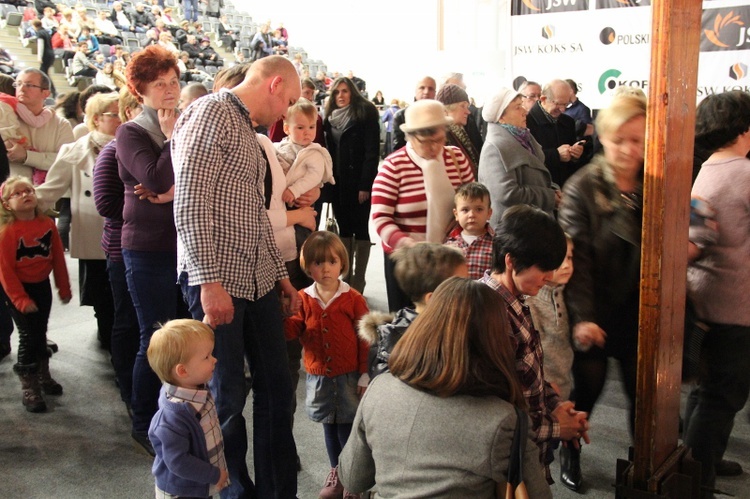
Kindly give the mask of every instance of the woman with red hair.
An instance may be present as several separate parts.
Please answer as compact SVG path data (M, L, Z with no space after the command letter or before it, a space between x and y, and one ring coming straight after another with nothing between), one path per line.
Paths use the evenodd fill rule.
M140 346L134 366L131 408L133 417L132 437L153 456L153 450L147 436L150 421L156 410L161 383L148 365L146 353L155 324L165 322L176 317L177 291L176 233L172 211L172 199L174 183L170 145L170 141L178 114L177 107L180 93L179 70L175 56L161 46L150 46L134 55L126 69L127 84L131 92L142 104L142 114L118 128L116 152L120 177L125 186L122 235L122 254L126 269L126 278L140 326ZM160 195L142 201L135 192L137 186Z

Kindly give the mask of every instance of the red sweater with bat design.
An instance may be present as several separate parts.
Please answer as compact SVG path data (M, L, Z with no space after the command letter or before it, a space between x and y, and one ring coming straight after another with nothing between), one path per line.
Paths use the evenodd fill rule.
M7 295L16 309L23 310L32 301L24 289L23 283L37 283L45 280L53 272L60 299L65 300L72 296L62 243L53 220L45 216L39 216L30 221L17 220L0 229L0 282Z

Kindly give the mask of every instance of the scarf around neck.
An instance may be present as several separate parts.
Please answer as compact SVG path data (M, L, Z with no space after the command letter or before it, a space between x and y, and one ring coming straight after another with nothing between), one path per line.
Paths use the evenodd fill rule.
M499 123L505 129L526 149L533 155L536 155L531 143L532 137L531 133L528 128L520 127L511 124L505 123Z
M144 104L142 107L142 112L135 118L131 121L146 131L152 140L159 148L163 148L167 141L166 137L162 131L159 123L157 110Z
M442 243L446 235L446 230L453 217L452 213L455 190L448 176L442 153L435 159L425 159L419 156L413 148L410 142L407 142L406 151L412 162L422 170L427 204L426 242Z
M344 107L333 110L330 117L329 116L329 121L333 127L338 129L343 132L348 129L351 123L353 115L351 104Z

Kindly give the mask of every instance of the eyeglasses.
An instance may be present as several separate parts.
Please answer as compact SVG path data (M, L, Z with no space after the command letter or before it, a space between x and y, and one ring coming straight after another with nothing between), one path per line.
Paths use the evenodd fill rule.
M26 87L36 88L42 90L47 90L47 88L39 85L31 84L29 83L16 81L11 85L15 88L19 88Z
M550 99L549 102L558 108L561 109L565 110L572 103L568 102L559 102Z
M427 146L443 146L446 141L446 137L444 134L442 137L434 139L420 139L417 135L412 135L412 138L417 141L420 145Z
M30 188L26 189L12 192L8 197L10 199L14 199L22 197L30 196L35 194L35 190Z
M104 112L100 114L102 115L100 116L105 116L117 118L119 119L119 115L118 113L110 112Z

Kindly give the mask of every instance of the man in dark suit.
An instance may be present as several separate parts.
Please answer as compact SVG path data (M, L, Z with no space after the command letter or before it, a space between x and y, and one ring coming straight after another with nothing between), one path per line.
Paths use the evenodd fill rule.
M527 117L527 126L534 137L542 147L545 157L544 162L552 177L553 182L562 187L566 180L590 159L589 155L584 156L584 143L577 141L575 120L563 113L571 102L572 90L568 83L562 80L553 80L544 86L539 101L532 107Z

